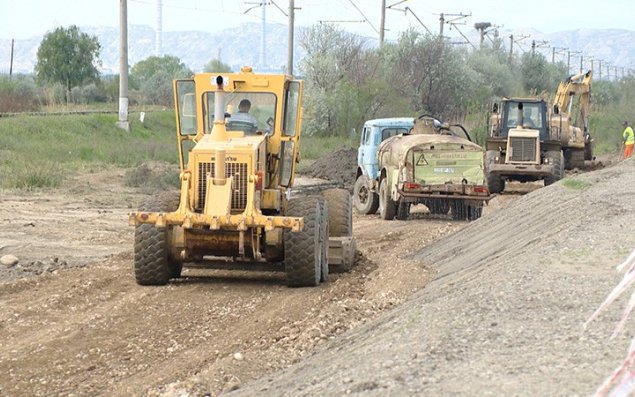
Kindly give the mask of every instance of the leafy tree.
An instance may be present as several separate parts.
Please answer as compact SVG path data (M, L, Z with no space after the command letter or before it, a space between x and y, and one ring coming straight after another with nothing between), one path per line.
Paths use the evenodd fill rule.
M474 94L477 82L477 74L465 64L466 54L455 48L448 42L436 36L424 35L412 29L401 34L395 48L392 63L391 84L405 97L409 99L411 108L417 112L426 112L445 120L458 119L465 113L467 105Z
M99 74L97 67L100 63L99 59L100 45L96 37L81 32L77 26L73 25L68 28L60 27L45 35L37 51L37 62L35 66L35 71L39 80L51 83L60 83L65 87L68 100L72 88L81 85L98 80Z
M224 63L218 59L212 59L204 68L204 72L209 72L228 73L232 72L231 66L227 64Z
M131 80L131 86L140 90L145 103L152 104L158 104L166 106L171 106L173 101L172 90L172 83L173 79L186 78L192 75L192 71L183 64L178 57L166 55L161 57L153 56L147 58L139 62L132 67L130 78Z

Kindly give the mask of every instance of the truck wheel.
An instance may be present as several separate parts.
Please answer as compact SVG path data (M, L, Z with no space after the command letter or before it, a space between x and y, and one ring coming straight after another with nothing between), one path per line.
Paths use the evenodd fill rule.
M181 277L182 263L178 262L170 255L168 241L169 228L160 229L150 224L142 224L135 227L134 260L135 280L140 285L165 285L172 278ZM179 192L170 192L160 195L150 197L140 205L139 211L148 212L172 212L178 208L179 200Z
M397 208L396 218L399 220L405 220L408 218L410 211L411 203L404 202L403 200L400 200L398 205Z
M489 168L490 164L494 164L496 156L499 155L499 152L495 150L487 150L485 157L485 170L488 187L491 193L501 193L504 189L505 184L505 180L501 176L497 174L493 174L489 172Z
M547 186L552 184L560 180L564 175L564 160L562 151L547 151L544 158L549 159L549 163L553 165L554 171L552 175L544 178L544 185Z
M284 263L288 287L296 287L317 286L321 278L321 257L323 248L320 244L320 236L322 216L321 206L318 197L301 197L289 200L285 216L304 217L304 228L298 232L293 232L289 230L284 230L284 246L285 256Z
M327 203L328 209L329 237L343 237L352 235L352 203L351 196L348 190L344 189L328 189L322 192L322 194Z
M379 209L380 213L382 219L386 220L390 220L394 219L397 210L395 201L391 197L390 192L390 188L387 183L387 178L383 178L380 183L379 195L380 201Z
M370 183L368 177L365 175L360 175L355 182L353 190L353 203L358 213L365 215L368 215L376 213L379 206L379 198L378 194L370 189Z

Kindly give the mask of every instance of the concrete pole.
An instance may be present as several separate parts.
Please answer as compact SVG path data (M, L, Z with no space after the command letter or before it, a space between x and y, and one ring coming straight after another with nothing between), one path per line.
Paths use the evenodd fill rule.
M155 34L155 54L158 58L162 56L162 0L157 0L157 22Z
M294 0L289 0L289 6L288 37L288 51L287 70L287 74L293 76L293 72L294 38L294 11L295 9L294 4Z
M445 20L444 18L444 14L442 12L440 15L440 34L439 32L440 37L443 37L443 32Z
M556 48L554 47L552 47L552 64L556 63L555 62L555 52Z
M119 119L117 123L118 127L130 132L130 126L128 118L128 64L127 13L127 0L120 0L120 81L119 88L120 92L119 101Z
M14 57L14 39L12 39L11 42L11 46L10 61L10 65L9 76L11 79L12 74Z
M379 39L379 43L380 47L382 47L384 43L385 27L385 18L386 2L387 1L383 0L381 2L381 15L380 24Z
M260 59L260 68L264 70L266 63L266 0L261 0L262 14L262 27L261 38Z
M510 65L512 63L513 51L513 47L514 41L513 36L514 38L513 34L509 36L510 40L510 46L509 57L509 61Z
M580 73L584 72L583 71L583 55L580 55Z

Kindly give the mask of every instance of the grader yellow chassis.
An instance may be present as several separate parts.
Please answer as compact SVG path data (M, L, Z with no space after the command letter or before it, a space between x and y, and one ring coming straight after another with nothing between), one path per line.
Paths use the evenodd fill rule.
M302 82L285 75L258 75L247 66L239 72L220 75L208 73L198 74L189 80L178 80L174 82L181 185L180 192L169 192L151 197L129 216L129 223L135 226L135 278L140 285L161 285L180 276L183 266L218 265L246 269L276 268L283 264L289 287L314 286L327 279L330 265L336 270L348 271L354 262L355 242L352 235L351 198L347 190L339 189L327 190L318 195L289 199L298 157L302 114L301 108ZM245 115L244 108L251 109L250 116Z

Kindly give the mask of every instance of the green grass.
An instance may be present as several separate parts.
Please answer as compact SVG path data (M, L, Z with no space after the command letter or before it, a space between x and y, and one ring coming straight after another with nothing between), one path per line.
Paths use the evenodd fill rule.
M338 136L322 137L302 135L300 139L300 144L301 160L314 160L324 156L329 153L342 148L357 148L359 145L359 138L340 137Z
M137 166L149 160L156 160L174 163L178 161L174 123L174 115L172 111L146 113L145 124L138 122L138 114L130 114L132 132L128 133L116 127L117 114L104 114L61 116L23 116L0 118L0 188L17 188L21 189L58 187L72 172L100 169L107 166L128 167Z
M592 184L588 182L579 180L571 178L567 178L562 181L562 185L570 189L575 190L582 190L587 188L591 186Z

